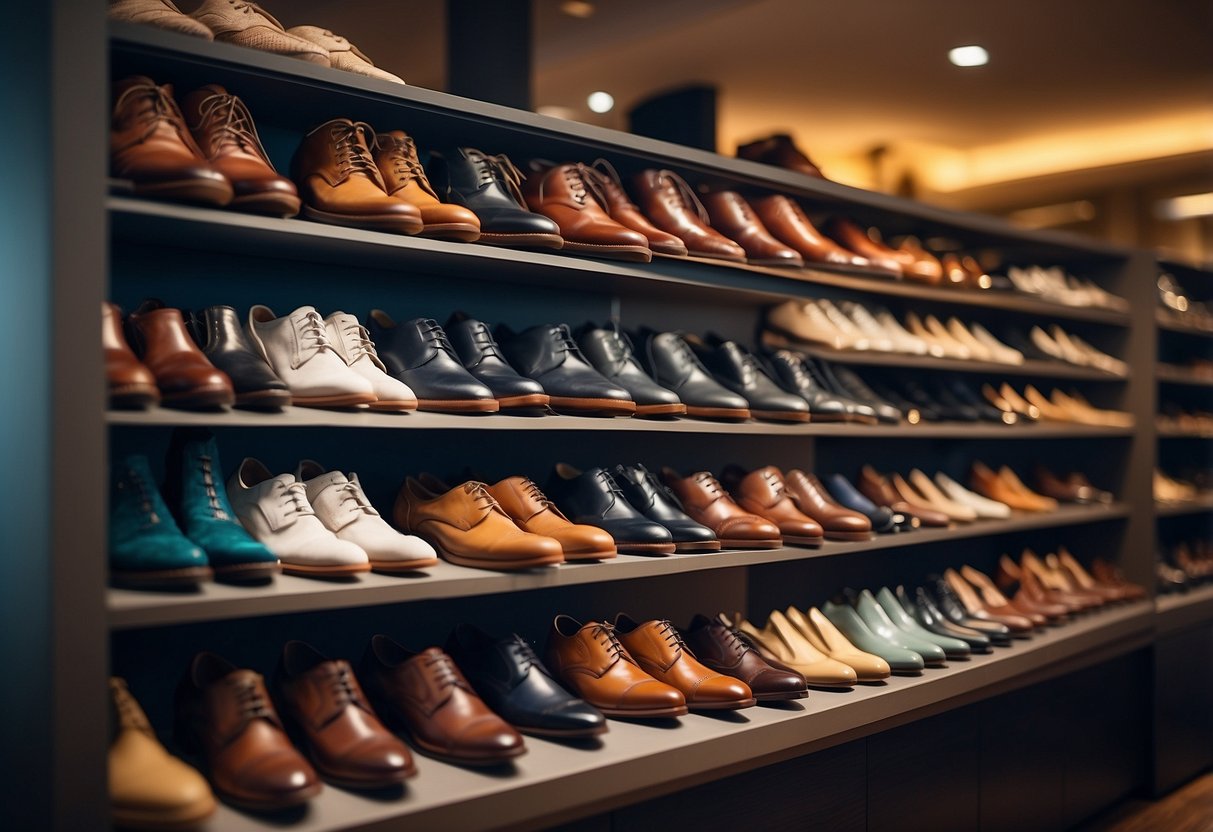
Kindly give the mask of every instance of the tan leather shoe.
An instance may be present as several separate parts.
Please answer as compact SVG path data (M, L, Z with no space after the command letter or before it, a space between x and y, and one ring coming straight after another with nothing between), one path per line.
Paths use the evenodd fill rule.
M905 314L905 328L914 336L927 343L929 356L940 358L958 358L953 352L953 346L950 340L941 341L939 337L928 329L920 317L915 312L911 311Z
M1011 489L1025 499L1036 503L1040 511L1052 511L1057 509L1059 505L1057 500L1040 494L1027 487L1010 466L1003 466L999 469L998 476Z
M849 334L841 329L830 319L819 305L811 301L790 300L767 310L765 318L767 329L792 340L780 343L768 339L764 332L764 344L769 347L794 346L799 344L820 345L837 350L867 350L872 347L866 335Z
M570 691L608 716L636 718L653 718L676 717L688 714L686 698L679 690L654 678L644 671L621 643L610 623L593 621L583 624L566 615L558 615L553 621L547 648L546 665Z
M1027 638L1035 628L1035 624L1026 616L1008 606L987 606L975 590L956 570L950 568L944 571L944 579L960 601L969 615L975 618L995 621L1008 627L1014 637Z
M856 485L862 494L879 506L884 506L917 519L920 525L930 527L946 527L952 520L947 514L920 503L913 503L903 498L893 487L888 478L878 472L871 465L864 465Z
M828 657L851 667L855 672L859 682L871 682L883 680L891 675L891 668L887 661L880 657L858 649L815 607L810 608L807 614L790 605L785 614L787 619L811 644Z
M609 161L599 158L581 172L594 185L604 209L613 220L625 227L645 235L648 246L653 253L669 256L688 256L687 246L676 236L661 230L646 218L625 192L619 174Z
M968 565L963 565L960 571L961 576L974 587L986 608L995 612L1003 610L1024 615L1037 627L1042 627L1049 623L1051 619L1064 617L1065 610L1057 610L1052 614L1047 613L1038 605L1025 596L1016 595L1010 598L1000 592L992 580L985 574Z
M214 34L215 40L234 44L295 58L327 67L331 65L328 51L312 42L286 32L281 23L253 2L236 2L232 0L204 0L200 6L191 13L191 17L207 26Z
M522 189L528 208L556 222L564 241L563 250L604 258L636 262L651 262L652 255L645 236L620 224L610 217L594 187L593 180L585 174L586 166L579 164L549 165L533 160L522 184Z
M686 700L688 708L693 711L720 710L734 710L753 706L757 702L750 688L741 680L712 671L696 660L679 633L668 620L656 620L640 623L622 613L617 615L613 626L619 640L641 669L654 678L679 690Z
M1003 383L999 388L998 392L1022 418L1034 422L1040 420L1042 415L1039 407L1026 399L1007 383Z
M906 269L914 263L913 257L885 245L879 238L879 232L874 229L866 229L847 219L835 217L823 228L829 236L841 246L868 260L871 264L871 268L887 272L894 277L902 277Z
M715 533L723 548L760 549L779 548L782 544L779 528L768 520L744 510L734 501L711 473L704 471L684 477L669 467L663 467L660 476L664 484L671 489L682 504L684 510L694 521L711 529Z
M955 522L972 522L978 519L977 510L948 498L925 473L915 468L910 474L908 483L897 474L892 475L891 482L897 492L903 496L908 502L925 505L933 510L941 512ZM916 500L914 495L919 495Z
M110 19L154 26L179 33L213 41L214 36L210 29L182 12L176 5L168 0L109 0L107 14Z
M121 310L114 304L103 302L101 326L109 406L120 408L143 408L159 403L160 399L154 374L135 356L123 333Z
M420 161L414 140L400 129L376 134L373 143L373 156L388 195L415 206L419 210L424 226L418 236L471 242L480 238L480 222L475 213L465 207L441 202L432 186Z
M649 169L632 178L632 193L645 215L656 227L679 238L686 246L691 255L735 262L745 262L746 257L744 249L709 226L707 212L689 185L673 171Z
M781 471L774 466L768 466L746 473L737 466L731 466L722 473L722 480L740 507L775 524L778 528L785 545L802 546L813 548L820 547L824 540L824 530L818 522L801 511L788 493Z
M602 560L616 558L617 550L613 537L603 529L594 526L571 523L530 479L522 476L512 476L488 487L489 492L508 516L525 532L552 538L560 543L565 561Z
M208 408L231 405L235 402L235 393L229 378L211 364L187 332L181 310L165 307L159 300L147 300L128 316L128 340L144 363L153 374L165 405L189 408Z
M788 492L799 510L819 523L824 531L824 538L832 540L870 540L873 534L871 520L864 515L841 506L830 497L829 493L816 477L797 469L789 469L783 479Z
M562 546L556 539L522 531L500 507L484 483L471 481L442 492L443 484L430 477L424 482L409 476L398 493L393 510L394 523L400 530L417 535L433 545L442 557L450 562L469 567L506 570L536 567L563 562Z
M344 37L318 26L301 25L286 29L287 33L317 45L327 52L331 67L363 76L401 84L405 83L402 78L375 66L371 59Z
M822 234L812 223L798 204L786 195L771 195L753 200L751 204L759 218L774 237L800 254L803 260L808 264L818 263L838 267L844 270L885 271L892 275L900 276L899 265L885 260L874 261L862 252L852 250Z
M1034 512L1048 511L1053 510L1047 504L1019 492L1007 481L981 462L975 461L972 466L970 476L970 484L973 489L985 497L1002 503L1014 510ZM1055 501L1051 501L1056 508Z
M858 679L856 671L849 665L831 658L811 644L787 619L782 613L777 610L770 613L766 626L761 631L748 621L740 621L739 630L756 645L761 653L783 663L802 675L810 686L832 688L850 688Z
M903 239L897 249L913 259L905 269L905 276L909 279L933 285L937 285L943 282L943 270L941 262L922 247L917 238L911 236Z
M742 196L734 191L718 191L703 196L703 202L708 211L712 227L741 246L745 250L747 262L753 265L800 268L805 265L800 253L776 239Z
M1042 585L1069 601L1075 603L1083 610L1093 609L1104 605L1108 600L1102 593L1083 591L1071 580L1070 576L1058 569L1055 557L1052 564L1048 563L1049 556L1039 557L1030 549L1025 549L1021 555L1020 566L1024 572L1031 572Z

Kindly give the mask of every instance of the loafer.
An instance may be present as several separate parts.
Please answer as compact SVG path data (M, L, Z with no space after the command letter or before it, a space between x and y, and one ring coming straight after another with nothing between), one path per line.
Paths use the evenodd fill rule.
M498 325L496 335L508 360L522 374L540 383L549 397L550 406L555 410L576 415L631 416L637 408L627 390L609 381L590 365L581 353L566 324L548 324L532 327L517 334L504 325Z
M562 510L563 514L575 523L597 526L611 534L620 554L659 555L673 554L676 550L672 534L666 527L647 518L629 503L610 473L602 468L592 468L583 472L565 463L559 463L554 468L545 490Z

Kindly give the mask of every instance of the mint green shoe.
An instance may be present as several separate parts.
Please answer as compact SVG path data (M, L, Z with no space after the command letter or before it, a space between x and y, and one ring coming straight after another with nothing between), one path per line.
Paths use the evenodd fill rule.
M206 554L182 534L156 487L147 458L142 455L130 455L113 467L110 502L109 547L110 580L114 585L142 587L193 585L212 576Z

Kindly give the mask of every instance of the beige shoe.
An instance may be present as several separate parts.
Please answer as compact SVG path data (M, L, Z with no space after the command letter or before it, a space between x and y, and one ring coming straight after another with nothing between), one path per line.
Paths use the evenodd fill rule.
M856 672L851 666L832 659L812 645L785 617L782 613L777 610L771 613L766 626L761 631L748 621L740 621L738 629L755 644L761 654L779 661L800 673L811 687L851 687L858 679Z
M946 327L947 331L952 338L967 348L974 359L991 362L998 362L999 358L988 346L975 337L955 316L947 321Z
M1076 421L1074 413L1055 404L1032 385L1026 385L1024 392L1024 398L1037 409L1042 419L1053 421L1068 422L1072 423Z
M961 360L979 360L968 346L955 338L935 315L927 315L921 320L927 331L931 333L944 348L949 357Z
M110 19L115 20L150 25L183 34L213 40L213 34L209 28L180 11L170 0L110 0L107 13Z
M193 19L205 25L213 32L215 40L296 58L312 63L327 66L331 65L328 51L312 42L286 32L281 23L254 3L241 0L206 0L190 15Z
M1042 417L1038 407L1025 399L1007 383L1003 383L998 391L1002 399L1006 401L1022 418L1035 422Z
M849 666L856 672L858 681L879 681L891 676L891 669L887 661L880 657L858 649L814 606L807 614L790 605L785 614L789 622L817 649L830 658Z
M905 328L914 336L922 340L927 344L929 356L939 358L950 357L955 358L950 338L942 342L937 335L929 330L917 314L911 311L905 314Z
M837 306L827 299L819 299L815 304L840 334L853 345L850 349L886 352L892 351L892 341L886 337L875 339L861 329L859 325L849 317Z
M302 38L323 48L328 52L332 67L367 77L403 84L404 80L391 73L376 67L369 58L345 38L321 27L305 25L288 28L287 33Z
M980 518L977 511L971 507L957 502L945 495L925 473L918 469L913 469L909 476L909 481L920 496L917 502L944 513L951 519L958 522L973 522ZM898 491L903 490L898 485Z
M822 310L814 302L790 300L768 310L766 317L767 326L778 334L791 339L797 343L822 345L836 350L869 349L867 338L857 340L839 331ZM764 342L769 346L776 346L776 340L764 337Z
M1020 365L1025 361L1023 353L1009 346L995 338L988 330L978 323L971 323L968 328L975 339L986 346L996 356L995 360L1005 364Z

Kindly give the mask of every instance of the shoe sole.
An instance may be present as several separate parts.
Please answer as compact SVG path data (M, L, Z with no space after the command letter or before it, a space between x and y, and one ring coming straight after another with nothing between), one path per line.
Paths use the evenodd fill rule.
M718 552L721 548L721 544L719 540L705 541L675 543L675 552L680 554L687 553L695 553Z
M621 554L650 555L669 555L676 553L676 545L673 543L632 543L616 541L616 545L617 551Z
M866 541L874 538L874 532L847 532L826 530L824 536L826 540L851 541Z
M505 753L500 753L490 757L472 756L467 756L452 754L444 750L429 746L410 732L406 735L418 752L433 759L462 766L485 767L503 766L528 753L528 749L524 744Z
M609 726L605 724L593 728L566 730L537 728L520 726L516 724L512 726L521 733L527 735L560 739L569 739L586 738L603 735L609 731Z
M273 409L285 407L292 403L292 397L289 390L256 390L236 394L234 406L252 409Z
M436 557L422 558L406 561L381 561L371 560L370 563L372 571L387 574L404 573L435 566L441 561Z
M500 403L495 399L460 399L446 400L418 399L418 409L422 411L457 413L492 413L500 411Z
M733 408L703 407L686 404L686 415L691 417L707 419L714 419L734 421L743 421L749 419L751 414L749 409Z
M239 809L257 812L278 811L292 808L303 805L322 792L323 786L322 782L317 782L313 785L272 801L251 800L215 789L215 793L226 803Z
M415 400L378 400L369 404L368 407L371 411L384 412L410 412L418 409L418 402Z
M111 388L108 391L108 407L112 409L144 409L159 404L160 400L159 390L155 387L150 385L135 384Z
M565 239L561 251L589 254L596 257L624 261L649 263L652 258L652 251L647 247L628 245L591 244L587 243L575 242Z
M366 781L335 776L329 774L317 768L317 772L324 781L339 788L357 791L362 790L383 790L392 788L402 784L416 775L418 770L415 764L400 772L397 776ZM313 758L309 754L309 760Z
M805 423L809 422L811 418L811 414L806 411L768 411L751 409L751 415L754 419L768 421Z
M604 398L591 398L550 396L550 408L559 411L566 411L574 415L632 416L636 410L635 402Z
M505 571L509 571L553 565L564 562L563 554L556 556L547 555L511 561L494 560L456 554L440 546L434 545L441 557L451 563L471 568Z
M323 396L292 396L292 405L306 407L350 407L377 402L378 400L374 393L348 393Z
M192 390L179 393L161 394L161 406L183 409L199 409L214 408L233 405L235 401L235 393L229 388L210 388L212 389Z
M721 547L731 549L764 549L762 550L782 548L783 542L782 537L774 539L753 540L743 539L720 539Z
M195 584L213 578L213 571L210 567L198 566L164 570L154 570L135 572L111 571L110 581L114 586L129 587L182 586Z
M681 403L669 403L667 404L643 405L637 405L633 416L641 418L659 416L670 416L685 415L687 410L686 406Z
M807 689L798 691L771 693L756 693L754 697L759 703L766 702L788 701L793 700L807 698L808 694Z
M650 241L649 246L650 250L655 257L675 258L680 259L688 257L689 253L685 246L678 248L669 249L661 244L654 244Z
M469 224L453 223L444 223L440 224L426 224L417 236L425 238L450 240L461 242L475 242L480 239L481 233L478 227Z
M183 813L160 812L130 808L112 807L110 815L115 828L156 831L163 830L192 829L213 815L217 807L213 799L205 812Z
M691 259L742 264L747 263L744 254L738 255L729 255L703 252L693 251L689 251L689 256Z
M738 700L729 702L713 703L688 703L688 708L691 712L708 711L737 710L751 707L757 704L757 699L753 697L745 700Z
M344 577L356 575L371 571L371 564L368 562L357 564L333 565L316 566L282 563L282 573L308 577Z
M556 234L533 233L525 234L513 234L482 231L477 242L488 245L495 245L509 247L543 248L559 250L565 245L563 238Z
M231 186L225 181L187 179L168 182L152 183L135 182L133 186L133 195L141 197L186 202L215 207L223 207L229 205L233 197Z
M599 561L603 560L614 559L618 554L617 550L613 549L612 550L595 552L570 552L566 550L564 553L564 560L567 562L582 561Z
M546 408L550 403L550 397L546 394L524 394L526 395L511 396L499 398L497 400L500 410L515 409Z
M749 265L755 266L775 268L786 268L803 269L806 264L801 259L791 260L786 258L766 259L751 259L747 258L745 262Z
M607 717L626 718L660 718L679 717L687 715L690 711L686 705L661 708L637 709L625 709L604 707L600 705L594 706Z
M326 224L386 232L412 236L418 234L423 228L423 224L419 218L415 219L377 215L350 215L327 212L305 205L302 209L302 217Z
M237 211L288 218L293 217L299 214L302 206L301 198L289 194L275 193L263 193L233 197L228 207Z
M262 562L260 563L234 564L221 567L213 567L214 579L218 582L238 583L245 582L251 582L271 579L282 571L281 565L277 562Z
M818 548L822 546L824 542L824 537L814 537L792 536L784 535L782 538L785 545L788 545L807 548Z

